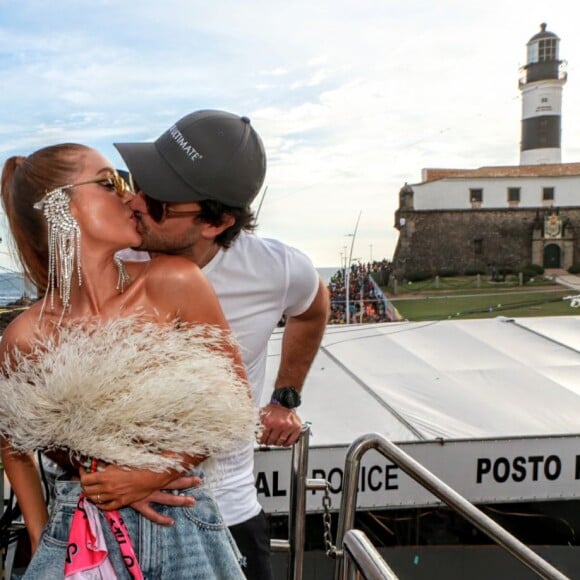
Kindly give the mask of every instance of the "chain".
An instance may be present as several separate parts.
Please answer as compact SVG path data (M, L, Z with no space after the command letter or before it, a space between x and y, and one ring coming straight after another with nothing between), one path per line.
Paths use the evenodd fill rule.
M324 494L322 499L323 513L323 526L324 530L323 534L327 557L334 559L337 557L337 551L336 547L333 543L331 525L331 515L330 511L331 507L331 502L328 481L324 489Z

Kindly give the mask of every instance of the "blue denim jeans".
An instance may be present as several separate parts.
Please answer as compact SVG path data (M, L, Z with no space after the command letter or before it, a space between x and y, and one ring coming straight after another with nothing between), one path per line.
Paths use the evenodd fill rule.
M159 512L172 517L176 525L169 527L157 525L130 508L120 510L132 540L145 580L211 580L244 580L244 575L240 563L241 556L219 512L217 504L204 486L180 491L197 499L194 507L155 506ZM63 578L69 528L81 491L79 481L57 480L55 501L39 547L32 560L23 578L53 580ZM102 528L109 548L109 558L120 580L132 580L123 562L117 543L105 518L101 517Z

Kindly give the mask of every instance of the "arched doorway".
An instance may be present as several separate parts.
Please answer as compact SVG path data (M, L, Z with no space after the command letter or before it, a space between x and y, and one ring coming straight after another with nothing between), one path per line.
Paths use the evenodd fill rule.
M559 246L555 244L549 244L544 247L544 252L543 267L547 269L561 268L561 251Z

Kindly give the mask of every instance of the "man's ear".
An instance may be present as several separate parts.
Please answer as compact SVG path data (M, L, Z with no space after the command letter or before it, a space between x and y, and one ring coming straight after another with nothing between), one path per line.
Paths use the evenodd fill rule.
M212 225L208 223L204 223L203 227L201 231L201 237L205 239L213 240L222 233L230 227L235 224L235 217L229 214L225 214L222 223L218 226Z

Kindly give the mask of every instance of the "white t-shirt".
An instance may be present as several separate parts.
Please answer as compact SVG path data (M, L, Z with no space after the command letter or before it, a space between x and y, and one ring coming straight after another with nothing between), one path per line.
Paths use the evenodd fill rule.
M228 250L221 249L202 270L213 285L231 329L239 344L253 392L254 401L259 404L264 387L268 340L273 330L283 315L294 316L304 313L312 303L318 290L319 277L309 258L299 251L276 240L265 239L243 231ZM227 526L243 522L257 515L261 510L254 482L253 464L254 452L252 445L218 458L225 469L223 475L220 468L219 482L213 491Z
M312 303L318 290L319 277L309 258L303 253L276 240L262 238L242 231L230 248L220 250L202 270L213 286L219 299L226 318L239 345L253 393L254 404L259 405L264 387L268 342L271 334L283 315L294 316L302 314ZM258 514L261 510L254 482L254 450L251 444L230 453L217 457L220 465L217 485L211 486L225 522L229 526L244 522ZM124 251L120 255L123 259L137 261L149 258L147 253Z

